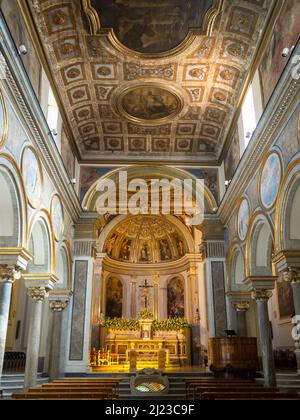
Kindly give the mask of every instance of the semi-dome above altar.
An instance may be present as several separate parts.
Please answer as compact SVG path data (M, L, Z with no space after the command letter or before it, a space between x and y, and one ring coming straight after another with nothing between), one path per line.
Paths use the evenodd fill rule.
M179 259L186 254L188 248L183 236L177 227L165 218L154 216L135 216L122 222L113 230L106 243L105 250L109 257L116 260L147 264L172 261Z

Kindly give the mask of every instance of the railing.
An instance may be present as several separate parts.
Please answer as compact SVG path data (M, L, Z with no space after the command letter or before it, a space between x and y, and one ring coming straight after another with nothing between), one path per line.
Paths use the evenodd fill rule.
M102 367L115 365L119 365L120 362L118 354L111 353L110 351L106 352L100 351L92 351L90 354L90 360L89 365L92 367Z
M21 352L7 352L4 357L3 372L6 373L22 373L25 371L26 359L26 354Z

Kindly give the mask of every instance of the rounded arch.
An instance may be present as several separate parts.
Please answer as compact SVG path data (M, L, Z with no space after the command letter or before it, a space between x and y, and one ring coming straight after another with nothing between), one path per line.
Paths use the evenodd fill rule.
M230 247L232 250L230 257L228 266L227 283L227 287L228 291L236 290L244 286L243 282L246 276L245 269L245 258L243 250L240 245L236 243L237 244L233 244L232 248Z
M71 261L69 244L67 242L63 242L57 246L56 257L56 275L58 279L58 283L55 285L55 289L71 290L72 286L71 267L72 261Z
M0 157L0 180L1 202L0 215L1 219L0 234L0 247L21 247L28 248L27 235L28 237L28 215L26 195L22 177L17 165L10 156L2 154Z
M282 181L278 197L275 216L275 248L277 253L283 250L294 249L300 249L300 243L299 213L300 191L300 155L299 153L290 164Z
M97 245L99 252L104 253L106 252L106 244L108 239L118 226L128 220L134 217L139 217L137 216L128 216L123 215L119 216L116 216L112 221L107 224L99 236L98 240ZM191 233L187 227L183 224L181 220L180 220L174 216L166 215L168 216L155 216L161 219L164 219L174 226L175 228L185 240L186 250L187 253L195 253L195 244Z
M272 255L274 251L274 229L271 221L261 210L257 210L254 214L250 222L249 231L246 247L246 259L247 263L246 272L246 276L267 276L272 275Z
M53 231L50 217L46 209L35 213L31 220L28 237L29 249L33 256L33 260L29 267L29 271L43 273L54 273L56 266L56 259L55 244L53 236Z
M82 203L83 207L91 211L95 211L96 203L99 194L97 191L97 185L103 181L108 180L114 181L115 185L119 186L119 174L122 170L127 173L128 182L134 179L143 179L146 181L152 179L160 179L158 180L166 179L170 181L177 179L181 181L187 179L198 180L195 176L185 170L166 166L148 167L150 166L131 166L120 169L115 169L96 180L85 195ZM204 189L204 205L207 212L213 213L214 209L218 207L218 204L216 199L208 187L205 184Z

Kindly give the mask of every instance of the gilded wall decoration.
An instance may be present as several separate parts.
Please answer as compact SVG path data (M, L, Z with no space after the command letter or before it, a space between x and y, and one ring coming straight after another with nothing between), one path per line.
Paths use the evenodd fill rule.
M5 143L7 134L8 124L7 113L6 106L3 94L2 93L0 89L0 149Z
M34 208L38 208L40 204L42 191L43 176L41 164L37 155L35 151L30 147L26 147L23 152L22 156L21 165L23 180L25 186L27 197L31 206Z
M182 110L182 103L178 95L166 89L164 89L155 85L147 85L143 86L140 86L129 89L122 93L118 99L118 105L120 112L128 118L137 121L149 123L150 121L155 122L164 120L167 118L171 118L177 115Z
M172 0L158 1L150 3L146 0L133 1L129 2L125 0L103 0L100 2L95 0L91 0L90 4L98 13L102 28L113 28L116 36L120 42L130 49L143 53L158 53L168 51L179 45L187 36L190 28L201 28L203 23L206 12L210 9L213 4L213 0L186 0L184 3L180 0Z
M250 211L248 201L245 199L243 199L238 210L238 215L237 219L238 227L238 234L241 241L245 241L248 232L250 217Z
M270 209L275 204L280 186L282 175L282 167L280 158L277 153L272 153L267 159L263 167L260 179L260 195L262 203L265 208Z

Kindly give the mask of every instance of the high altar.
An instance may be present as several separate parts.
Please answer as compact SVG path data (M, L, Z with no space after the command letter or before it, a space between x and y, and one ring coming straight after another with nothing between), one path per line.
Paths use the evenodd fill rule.
M104 232L102 242L98 244L98 249L105 250L105 253L97 253L93 287L94 293L93 299L90 367L115 366L133 369L147 367L182 367L200 364L200 358L201 332L207 329L207 321L203 297L205 292L200 270L201 258L193 252L194 250L191 233L186 227L182 232L182 225L174 218L162 220L155 216L136 216L115 222L115 228ZM140 313L148 310L153 315L149 318L141 317ZM102 320L115 321L122 325L113 325ZM187 320L184 326L178 325L179 320Z
M110 328L101 328L101 342L105 344L105 348L101 351L92 353L91 358L91 366L103 367L117 365L129 369L157 368L161 369L175 367L182 367L190 365L190 334L188 329L178 331L162 332L158 331L154 333L152 328L153 320L151 319L139 320L140 327L140 331L117 331Z

